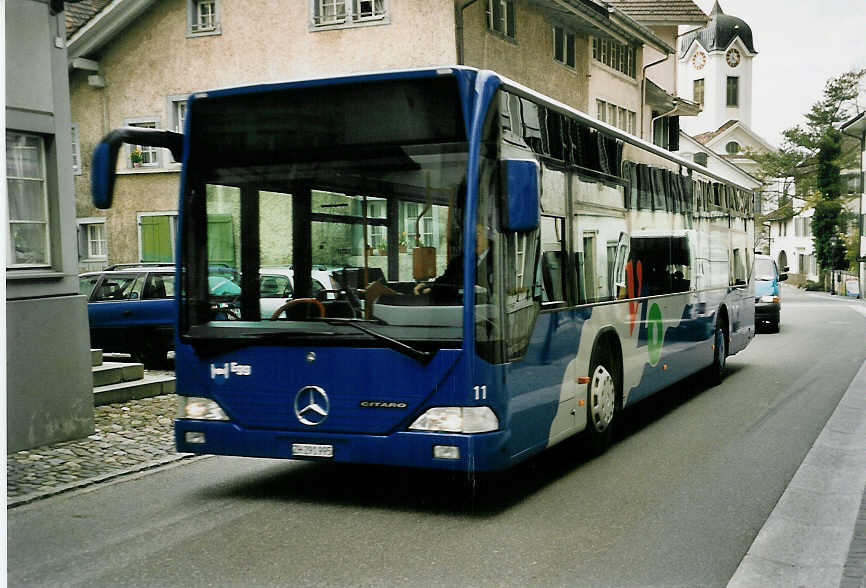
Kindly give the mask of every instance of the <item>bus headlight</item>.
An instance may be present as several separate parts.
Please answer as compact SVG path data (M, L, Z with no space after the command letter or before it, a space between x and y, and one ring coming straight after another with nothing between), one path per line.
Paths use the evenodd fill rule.
M178 396L178 405L177 418L182 419L209 420L221 420L225 421L230 420L218 404L214 400L207 398Z
M760 301L760 302L765 303L778 303L780 299L779 298L778 296L768 295L764 295L766 296L761 296Z
M498 419L492 409L486 405L477 407L438 407L429 409L415 420L409 428L411 430L429 431L453 433L481 433L494 431L499 428Z

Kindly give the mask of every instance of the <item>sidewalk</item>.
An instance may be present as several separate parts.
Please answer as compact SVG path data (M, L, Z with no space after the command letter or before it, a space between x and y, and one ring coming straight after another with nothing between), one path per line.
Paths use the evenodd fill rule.
M58 443L7 455L7 508L25 504L45 497L190 457L190 454L177 454L174 447L173 422L176 411L176 395L170 394L121 403L94 407L95 433L83 439Z
M800 586L836 588L866 588L866 362L864 362L737 569L729 584L729 588L744 588L756 586Z

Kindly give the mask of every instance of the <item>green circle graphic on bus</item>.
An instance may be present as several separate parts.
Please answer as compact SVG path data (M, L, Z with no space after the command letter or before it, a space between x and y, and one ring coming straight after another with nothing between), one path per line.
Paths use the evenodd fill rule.
M651 365L655 366L660 359L663 342L663 329L662 314L658 305L654 303L650 308L648 315L647 333L648 342L649 360Z

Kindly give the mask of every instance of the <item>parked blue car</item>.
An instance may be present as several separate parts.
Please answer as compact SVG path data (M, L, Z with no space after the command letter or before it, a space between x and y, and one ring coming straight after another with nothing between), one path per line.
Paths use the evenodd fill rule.
M101 349L107 352L129 353L148 367L163 367L167 362L167 353L174 346L173 329L176 313L174 294L174 265L116 265L99 272L91 272L79 275L80 292L88 297L88 313L90 328L91 347Z
M780 273L777 266L776 262L766 255L755 255L754 275L755 297L755 318L756 326L767 326L770 332L778 332L780 328L781 290L780 283L788 278L787 273ZM782 272L787 272L789 268L785 267Z

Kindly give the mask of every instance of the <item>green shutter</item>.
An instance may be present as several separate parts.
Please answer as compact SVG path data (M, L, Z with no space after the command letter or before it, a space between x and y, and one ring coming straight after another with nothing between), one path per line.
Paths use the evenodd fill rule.
M235 253L233 223L231 215L216 214L207 216L208 256L209 263L224 263L234 267L235 264Z
M141 262L171 262L173 258L171 247L172 240L171 231L171 220L169 216L142 216L140 220L141 242Z

